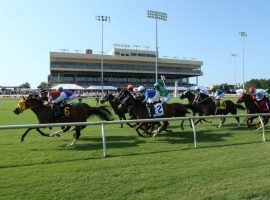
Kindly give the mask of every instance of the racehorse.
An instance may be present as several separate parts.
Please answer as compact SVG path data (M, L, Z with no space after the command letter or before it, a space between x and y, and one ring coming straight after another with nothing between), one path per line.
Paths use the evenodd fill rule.
M128 111L127 109L121 110L117 107L120 105L120 99L115 97L113 94L109 93L108 94L107 93L101 101L100 99L100 103L102 104L106 102L107 101L108 101L116 115L118 115L119 119L122 120L122 119L126 120L126 118L125 114L129 112ZM121 128L123 128L123 124L121 122ZM132 126L129 124L128 124L128 125Z
M244 109L246 108L241 105L233 103L231 100L226 100L222 103L224 103L224 108L222 109L217 109L216 111L216 104L214 100L209 96L202 93L197 93L199 94L196 94L193 104L194 105L199 109L199 112L203 113L204 116L215 115L226 115L230 113L233 115L237 114L237 109L246 110ZM221 122L219 126L217 127L219 128L224 124L225 120L225 118L221 118ZM237 119L238 127L240 127L240 121L239 117L235 117L236 121ZM196 121L195 124L196 124L200 121Z
M146 119L150 118L148 110L145 104L140 102L142 101L140 100L135 99L132 95L128 94L127 96L120 105L120 109L124 109L125 108L130 107L137 117L139 119ZM170 104L163 104L163 109L164 113L163 117L165 118L174 117L183 117L188 113L187 108L183 105L179 103L174 103ZM166 130L169 124L168 121L163 121L163 123L156 131L153 136L155 136L160 133L164 130ZM145 134L148 134L149 123L142 122L137 126L136 130L139 135L138 129L144 126Z
M262 113L269 113L269 109L268 111L261 108L259 103L254 99L253 99L252 95L245 93L240 97L238 98L237 103L242 103L243 101L247 109L247 113L249 114ZM253 120L257 117L247 117L245 120L249 128L252 128L252 124ZM267 116L262 116L264 125L268 123L269 119L269 117ZM256 130L259 130L260 129L259 125L260 123L257 124L258 129Z
M195 96L195 94L189 90L186 90L188 91L184 91L180 96L181 101L182 100L187 98L189 103L189 109L191 109L193 114L193 116L195 116L197 112L199 116L203 115L197 107L198 106L193 105L194 100ZM210 123L212 122L205 119L201 119L200 121L202 124L202 121ZM183 120L181 124L181 128L183 126L184 120Z
M111 116L112 116L110 112L107 108L103 106L97 107L91 107L87 104L83 103L79 103L74 105L72 105L65 110L65 116L57 117L55 117L52 110L50 106L45 106L40 99L41 98L37 98L30 96L26 98L24 96L19 102L14 111L15 114L19 114L23 112L23 111L27 109L31 109L36 115L40 124L52 123L56 123L79 122L86 122L88 117L92 116L90 115L95 115L102 119L103 120L107 120L105 121L111 120ZM87 126L75 126L75 132L73 135L73 139L70 145L71 146L73 145L80 136L81 135L80 131L86 127Z

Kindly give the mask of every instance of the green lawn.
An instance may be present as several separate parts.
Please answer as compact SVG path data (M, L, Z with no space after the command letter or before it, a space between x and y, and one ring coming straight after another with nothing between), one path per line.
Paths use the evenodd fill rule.
M0 130L1 137L0 142L0 199L118 199L220 199L270 199L270 147L269 142L262 142L262 135L243 126L237 129L236 119L228 119L223 128L217 129L220 120L215 120L210 124L200 124L196 127L198 139L198 148L194 149L192 130L187 121L183 132L179 127L180 122L170 122L170 127L175 133L163 134L155 138L139 138L133 129L126 127L121 129L118 125L106 126L107 144L109 158L102 158L102 147L101 130L99 126L90 126L83 131L81 137L77 142L75 147L65 147L71 142L72 134L67 133L58 138L49 139L41 136L33 130L22 144L18 142L24 130ZM36 123L37 121L33 113L29 110L18 116L12 113L18 100L0 100L0 125ZM266 127L266 139L270 139L269 132L269 127ZM96 105L91 101L87 100L92 105ZM88 120L97 120L95 117ZM173 101L181 101L177 99Z

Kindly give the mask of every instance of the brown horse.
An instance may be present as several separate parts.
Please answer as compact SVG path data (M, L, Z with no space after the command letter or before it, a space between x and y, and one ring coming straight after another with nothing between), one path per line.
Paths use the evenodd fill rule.
M180 96L181 101L182 100L184 99L188 99L189 105L188 103L189 107L188 108L193 111L192 112L193 116L194 116L198 113L199 116L201 116L204 114L202 113L201 113L197 106L193 105L194 100L195 98L195 94L189 90L186 90L188 91L184 91ZM205 119L201 119L200 121L202 124L202 121L209 123L211 123L211 121ZM182 128L184 121L184 119L181 124L181 128Z
M139 119L146 119L150 118L148 110L145 104L141 103L141 99L135 99L132 95L128 95L120 105L119 108L122 109L129 107L130 107L137 117ZM183 105L179 103L173 103L171 104L163 104L164 115L162 117L166 118L173 117L183 117L188 113L187 108ZM138 130L142 127L144 126L145 134L149 134L151 135L152 134L147 132L150 126L149 123L141 122L136 128L137 133L139 134ZM160 133L164 130L166 130L169 124L168 121L163 121L163 124L158 128L153 136L155 136Z
M74 105L71 105L65 112L65 116L57 117L57 119L54 115L52 110L50 106L46 106L42 104L42 101L38 98L33 98L32 96L26 97L28 98L23 97L19 102L17 106L14 111L15 114L19 114L23 112L23 111L27 109L31 109L36 115L40 124L52 123L56 123L79 122L86 122L88 117L92 116L90 115L95 115L99 117L103 120L111 120L111 114L109 110L105 107L104 106L100 107L91 107L87 104L83 103L79 103ZM71 144L70 143L71 147L80 136L81 135L80 131L86 127L84 126L75 126L75 132L73 136L73 140Z
M253 98L251 94L244 93L241 97L238 98L237 103L242 103L243 101L247 109L247 113L249 114L262 113L269 113L269 110L265 110L260 107L258 102L254 99ZM253 120L257 117L247 117L245 120L249 128L252 128L252 124ZM263 123L266 124L268 123L269 119L269 117L267 116L263 116ZM260 129L260 123L257 124L258 130Z
M120 105L121 101L118 97L116 97L112 94L111 93L107 93L101 101L100 99L100 103L102 104L106 102L107 101L108 101L112 108L115 114L118 115L119 119L122 120L122 119L126 120L126 118L127 117L124 115L128 113L128 109L121 110L117 107ZM121 122L121 128L123 128L123 124ZM131 126L128 122L127 124L130 126ZM121 94L120 95L121 97Z
M237 114L237 109L245 110L246 109L242 106L238 104L233 103L231 100L226 100L224 101L225 107L224 109L217 109L216 111L216 104L214 100L209 96L202 93L198 93L200 94L196 94L193 105L197 106L199 112L203 113L204 116L215 115L227 115L230 113L233 115ZM224 124L225 120L225 118L221 118L221 122L219 126L217 127L219 128ZM240 121L239 117L235 117L236 121L237 119L238 127L240 127ZM199 122L197 121L194 123L196 124Z

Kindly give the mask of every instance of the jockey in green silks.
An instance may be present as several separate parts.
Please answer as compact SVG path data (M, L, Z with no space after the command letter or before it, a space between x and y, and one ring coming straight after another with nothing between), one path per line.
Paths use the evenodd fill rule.
M163 87L158 83L155 83L154 86L155 88L159 93L161 97L161 102L163 103L167 103L171 98L171 96L168 90Z

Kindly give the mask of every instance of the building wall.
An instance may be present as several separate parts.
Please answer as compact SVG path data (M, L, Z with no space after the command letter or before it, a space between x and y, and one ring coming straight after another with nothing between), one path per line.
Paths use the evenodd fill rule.
M58 53L52 52L50 58L50 72L49 81L51 84L62 83L76 83L83 86L96 85L101 85L101 56L93 54L89 55L84 54L62 53ZM104 85L111 85L119 87L125 87L127 83L137 85L141 84L146 85L152 85L155 81L155 58L141 58L129 56L104 55ZM159 75L165 75L166 79L166 83L173 86L176 79L181 84L188 85L188 77L194 77L202 75L201 67L202 63L201 61L195 61L172 59L159 59L158 68Z

